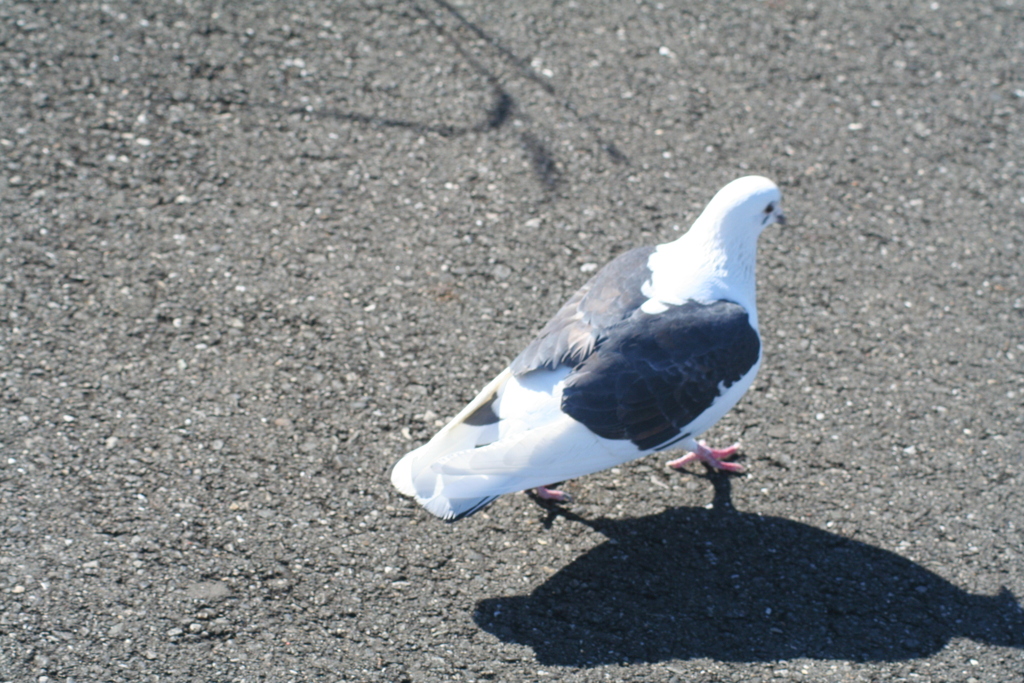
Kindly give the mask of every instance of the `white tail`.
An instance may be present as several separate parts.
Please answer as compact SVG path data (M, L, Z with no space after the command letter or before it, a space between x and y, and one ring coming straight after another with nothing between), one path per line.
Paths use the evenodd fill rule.
M574 478L619 464L638 455L635 446L628 442L602 439L558 409L561 390L558 385L566 371L551 372L547 377L532 377L521 382L507 370L493 381L457 416L428 443L404 456L392 471L392 483L404 494L412 496L432 514L450 521L473 514L500 495ZM493 406L502 420L489 424L467 424L466 420L494 398ZM540 418L536 420L523 419L531 415Z
M506 369L496 377L458 414L427 443L417 449L406 454L393 468L391 479L392 483L403 495L420 497L413 482L416 474L431 463L444 456L453 452L474 448L483 442L497 438L497 434L490 435L497 430L491 425L465 425L465 420L494 398L511 376L511 370Z

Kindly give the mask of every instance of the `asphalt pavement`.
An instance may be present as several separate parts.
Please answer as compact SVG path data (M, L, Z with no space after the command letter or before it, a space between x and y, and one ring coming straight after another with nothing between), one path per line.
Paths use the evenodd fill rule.
M1024 681L1024 68L1024 4L1019 0L910 2L644 1L154 2L0 2L0 681L639 681ZM595 268L631 247L673 240L725 182L755 172L779 182L789 223L762 235L757 276L765 362L749 395L706 436L714 446L741 441L745 476L667 471L665 453L565 484L577 502L559 508L517 493L454 525L440 522L390 488L389 466L433 433L506 364Z

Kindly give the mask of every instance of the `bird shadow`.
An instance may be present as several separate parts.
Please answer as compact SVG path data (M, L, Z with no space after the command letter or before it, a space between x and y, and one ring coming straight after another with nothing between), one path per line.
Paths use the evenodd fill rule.
M905 557L791 520L734 511L730 502L728 477L711 476L716 492L713 508L680 508L637 519L588 521L565 511L553 512L601 531L608 539L557 573L531 593L480 600L473 617L477 624L503 641L531 646L541 664L585 667L633 661L650 662L701 657L742 662L800 658L891 661L924 657L941 650L952 637L967 637L987 644L1024 648L1024 612L1007 588L995 596L972 595Z

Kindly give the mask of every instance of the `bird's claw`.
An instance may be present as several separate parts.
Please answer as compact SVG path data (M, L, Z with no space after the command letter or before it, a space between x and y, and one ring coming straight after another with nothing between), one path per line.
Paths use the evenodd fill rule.
M725 461L738 453L739 445L735 444L725 449L710 449L705 442L701 440L696 451L691 452L676 460L668 462L667 466L680 471L688 464L699 461L714 470L735 473L744 473L745 469L742 464Z
M573 502L573 497L569 494L563 491L549 488L545 486L535 487L534 491L539 499L562 503L569 503Z

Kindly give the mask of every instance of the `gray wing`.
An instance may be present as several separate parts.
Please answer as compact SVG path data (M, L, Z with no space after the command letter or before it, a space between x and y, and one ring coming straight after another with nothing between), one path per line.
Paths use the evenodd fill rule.
M562 410L600 436L611 439L629 439L644 451L690 435L682 430L707 409L725 390L749 372L760 356L760 341L745 309L727 300L704 304L691 301L653 316L639 311L632 318L609 331L607 338L599 340L597 349L578 366L566 380L562 401Z
M630 250L610 262L576 292L545 326L538 335L512 363L511 368L516 377L538 369L554 369L562 365L573 367L585 359L593 350L604 331L628 318L648 299L642 292L643 284L650 279L651 273L648 267L648 259L657 247L647 246Z

